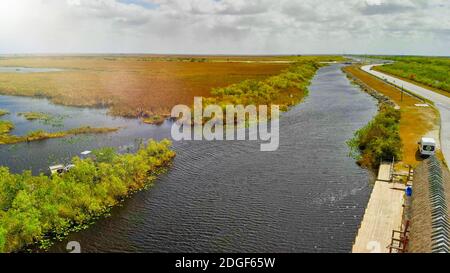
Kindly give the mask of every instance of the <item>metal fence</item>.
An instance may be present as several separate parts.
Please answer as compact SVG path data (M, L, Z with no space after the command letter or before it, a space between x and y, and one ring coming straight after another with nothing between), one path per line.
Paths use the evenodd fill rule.
M450 253L450 229L448 209L444 185L444 181L442 169L442 166L437 158L433 156L428 162L430 195L432 219L432 225L433 229L432 234L432 251L435 253Z

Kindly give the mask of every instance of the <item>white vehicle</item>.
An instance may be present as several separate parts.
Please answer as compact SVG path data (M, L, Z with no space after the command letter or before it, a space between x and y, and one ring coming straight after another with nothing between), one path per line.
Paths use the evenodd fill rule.
M419 149L421 156L427 157L425 156L431 156L435 155L436 151L436 141L432 138L422 138L420 142L419 143Z

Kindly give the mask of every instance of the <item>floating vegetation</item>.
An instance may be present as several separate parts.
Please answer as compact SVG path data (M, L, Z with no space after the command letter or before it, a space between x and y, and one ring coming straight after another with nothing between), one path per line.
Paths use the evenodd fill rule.
M37 121L42 122L40 123L47 126L56 127L63 127L64 125L64 120L69 117L71 116L67 115L53 115L48 113L40 112L21 112L23 113L18 113L17 115L25 118L26 120L31 121Z
M144 118L143 121L144 123L154 125L159 125L163 124L166 119L166 117L159 115L155 115L148 118Z
M11 130L13 130L15 128L13 123L9 121L0 120L0 137L1 139L1 135L9 134Z
M78 136L73 136L65 138L63 138L59 141L62 143L71 145L83 143L87 143L93 139L93 137L88 135L76 135Z
M136 154L119 154L109 147L94 152L99 160L74 158L71 162L75 165L70 171L60 175L47 176L43 174L34 177L30 170L20 174L13 174L7 167L0 167L0 252L11 252L25 250L30 246L35 245L42 249L46 249L56 240L61 240L71 232L84 229L95 222L98 218L108 216L111 208L118 205L134 193L142 190L152 185L158 176L167 170L176 154L170 148L171 142L167 140L159 142L151 141L146 145L141 146Z
M26 120L31 121L39 120L44 121L48 120L52 117L50 115L45 113L39 112L24 112L16 114L21 117L24 117Z
M2 109L0 109L0 117L1 117L5 115L9 114L9 111Z

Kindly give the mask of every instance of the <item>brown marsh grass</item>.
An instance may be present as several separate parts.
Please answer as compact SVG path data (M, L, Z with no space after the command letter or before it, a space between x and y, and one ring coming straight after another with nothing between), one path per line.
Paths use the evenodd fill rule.
M194 96L209 97L212 88L223 87L249 79L263 79L277 74L290 65L286 63L262 63L258 62L246 63L242 62L188 61L191 59L150 59L137 56L129 57L83 56L52 56L48 57L22 57L0 58L0 66L34 67L45 68L60 68L65 70L58 72L34 73L23 74L17 73L0 73L0 94L45 97L57 104L86 107L108 107L113 115L132 117L148 117L154 115L168 115L172 107L178 104L192 105Z

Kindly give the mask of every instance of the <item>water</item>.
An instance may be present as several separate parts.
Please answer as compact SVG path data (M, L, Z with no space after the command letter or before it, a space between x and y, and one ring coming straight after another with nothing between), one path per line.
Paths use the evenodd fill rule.
M15 128L10 134L19 135L24 135L29 132L40 129L50 132L54 132L87 126L100 127L121 128L117 133L90 135L81 135L58 139L53 139L36 142L11 145L0 145L0 165L8 166L14 172L20 172L25 169L32 170L34 174L47 171L49 166L62 163L70 163L71 159L86 150L91 150L106 146L115 146L122 152L133 151L139 144L142 139L153 138L159 140L170 137L171 122L165 122L161 127L146 125L135 119L129 119L107 116L107 109L89 109L54 105L46 99L41 99L22 97L0 96L0 109L7 109L11 114L4 116L0 119L13 121ZM43 112L52 116L54 120L47 123L39 121L29 121L17 114L21 112Z
M29 73L40 73L57 72L64 71L63 69L49 68L37 68L17 67L0 67L0 73L20 73L24 74Z
M356 130L365 125L376 112L376 101L350 84L337 64L321 69L312 84L310 95L305 102L283 115L281 123L279 151L269 153L260 152L260 142L180 142L173 145L178 154L169 173L161 177L152 189L137 194L120 207L113 209L111 217L100 220L88 230L72 235L63 242L56 244L50 252L64 252L68 241L80 241L83 252L350 252L354 239L371 191L368 172L358 167L348 155L349 151L346 142ZM16 171L25 168L45 168L46 164L39 159L53 154L55 158L69 158L70 154L102 145L112 145L124 147L134 144L136 138L149 137L160 139L169 136L170 123L166 122L162 127L143 125L134 120L114 119L105 115L103 111L61 107L85 114L76 116L71 122L83 123L90 120L98 126L127 125L117 134L90 137L81 142L70 143L60 140L52 140L36 143L16 145L13 156L4 154L11 148L7 146L0 147L1 164L10 166ZM34 106L34 99L8 97L12 100L30 100ZM53 109L60 108L45 102L46 107ZM4 98L0 98L0 108L4 108ZM20 101L20 106L27 103Z

